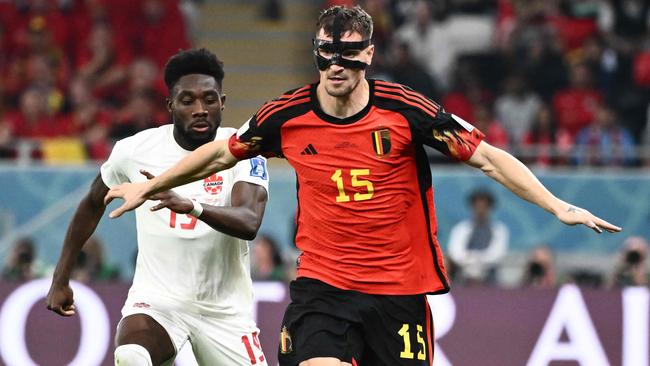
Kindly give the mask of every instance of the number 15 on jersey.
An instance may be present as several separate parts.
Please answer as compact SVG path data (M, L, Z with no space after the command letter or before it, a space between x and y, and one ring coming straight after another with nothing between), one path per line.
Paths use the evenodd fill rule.
M374 194L374 188L372 182L362 178L370 175L370 169L351 169L349 172L350 181L352 187L365 187L366 192L356 192L352 197L354 201L363 201L371 199ZM341 169L337 169L331 177L330 179L336 184L338 191L338 196L335 198L337 203L351 202L351 197L346 193L345 186L345 182L347 179L347 175Z

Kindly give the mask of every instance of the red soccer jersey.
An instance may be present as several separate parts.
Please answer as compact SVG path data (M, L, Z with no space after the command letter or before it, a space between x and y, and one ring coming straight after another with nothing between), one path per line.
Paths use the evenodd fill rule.
M343 119L334 118L321 111L316 96L316 84L294 90L264 105L230 143L231 153L240 158L257 154L285 157L297 172L298 200L296 245L301 251L297 276L317 279L337 287L366 293L399 295L448 292L449 286L438 241L430 170L423 144L429 145L458 160L468 160L483 137L481 132L462 120L442 111L439 105L418 93L398 84L370 80L370 99L368 105L356 115Z

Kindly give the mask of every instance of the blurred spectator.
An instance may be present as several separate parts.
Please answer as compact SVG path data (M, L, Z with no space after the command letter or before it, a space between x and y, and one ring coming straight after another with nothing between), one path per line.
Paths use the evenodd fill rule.
M176 53L180 50L189 48L190 46L182 15L178 6L178 2L174 0L140 0L142 16L137 32L138 36L135 40L135 52L154 61L161 70L170 56ZM169 24L175 24L176 29L172 32L168 31Z
M117 43L110 25L107 23L94 23L86 42L86 46L78 56L77 61L78 74L90 82L94 94L99 97L112 97L121 83L126 79L128 64L132 61L132 55L128 47L122 47Z
M648 247L648 241L642 237L637 236L633 236L626 239L620 252L613 276L611 284L616 287L633 286L648 286L649 282L647 263Z
M106 263L103 245L95 236L89 238L82 248L71 274L71 279L84 283L99 281L103 281L118 280L120 275L118 269L110 264Z
M6 28L12 30L8 34L10 46L10 51L13 56L23 55L35 52L41 52L47 49L58 49L62 52L69 51L68 45L72 42L70 24L66 20L62 13L56 9L54 2L47 0L31 0L29 1L14 1L13 9L2 9L8 13L5 20Z
M2 277L4 280L25 281L40 277L42 274L38 266L36 258L36 250L33 242L31 238L19 238L14 244L11 251L7 257L7 261L2 272Z
M517 16L513 30L509 33L510 37L503 47L512 65L523 68L526 78L531 84L533 90L545 100L550 100L555 91L566 85L567 74L562 53L561 45L557 36L545 22L546 14L545 14L547 2L537 1L532 2L516 1L516 12Z
M258 234L257 238L251 243L252 251L251 275L253 280L262 281L286 281L286 276L285 267L280 250L274 239L267 235L263 234Z
M489 91L484 88L476 72L473 64L470 60L465 59L459 61L454 74L454 83L451 91L442 98L441 103L445 110L450 113L453 113L471 123L473 123L476 117L475 115L474 106L487 103L492 103L493 98Z
M53 94L62 89L68 81L70 71L62 49L57 48L56 44L52 42L43 18L36 18L30 23L27 34L29 37L23 49L18 52L8 55L6 68L2 74L6 96L15 101L23 90L29 87L39 87L47 90ZM62 94L58 92L59 102Z
M508 149L509 143L509 139L508 134L499 120L494 119L490 106L484 103L481 103L474 106L474 113L475 115L473 124L481 131L485 134L485 141L496 147L504 149Z
M156 65L153 61L147 58L142 57L133 61L128 68L127 81L127 85L119 91L119 103L124 104L128 102L128 96L144 93L151 93L156 100L163 101L167 96L167 89Z
M415 9L411 16L396 32L395 36L400 40L408 44L416 61L425 67L429 74L433 76L442 89L447 89L450 83L449 79L452 73L452 65L455 60L456 56L454 49L446 33L443 28L435 19L440 20L445 10L439 9L438 13L434 14L432 6L441 6L442 1L434 3L423 0L417 0Z
M540 166L549 166L561 163L565 163L573 145L570 135L563 129L557 127L553 113L549 106L544 104L540 107L530 128L524 136L521 145L525 149L522 158L524 162L534 164Z
M570 77L571 83L569 88L560 90L554 95L553 102L554 111L558 122L558 127L565 129L574 137L584 127L590 124L593 120L597 109L602 100L602 96L600 92L593 87L591 73L585 64L579 63L571 67Z
M597 110L593 124L582 129L578 135L575 142L576 162L580 165L615 166L628 166L635 163L635 148L634 141L631 134L618 123L617 117L615 111L607 105L603 104Z
M523 75L519 73L514 73L509 75L505 82L504 93L495 100L495 111L497 118L502 124L508 132L511 141L515 146L519 145L522 140L524 135L530 128L541 106L541 101L539 97L528 89L528 84Z
M586 39L579 51L574 53L574 57L579 62L584 62L593 76L594 84L601 92L606 99L611 99L619 88L621 68L621 61L619 56L614 49L610 47L599 37L593 37Z
M648 17L650 13L650 3L646 0L610 0L600 2L600 11L599 28L611 38L611 44L619 49L628 50L636 47L638 43L642 42L648 31Z
M413 58L408 44L395 39L390 46L390 53L387 59L388 66L387 71L389 78L393 81L408 86L430 98L438 101L438 94L433 79Z
M105 160L110 152L111 148L111 144L108 139L109 130L113 121L113 114L111 110L101 105L99 101L92 95L87 81L80 77L76 77L70 84L69 93L70 97L69 100L71 112L60 118L60 122L67 135L72 136L79 136L86 146L87 154L91 159L98 160Z
M160 125L160 121L166 120L161 116L156 104L155 96L151 93L145 92L143 93L137 93L131 96L127 103L118 113L116 123L112 128L110 132L110 137L115 140L118 140L132 135L142 130Z
M603 274L598 271L591 268L582 268L580 269L575 269L571 271L567 274L567 283L572 283L576 285L576 286L589 288L596 289L602 288L603 284Z
M38 88L31 88L24 91L20 98L19 110L7 112L4 117L4 123L11 129L13 137L26 138L33 138L54 137L60 135L62 132L48 105L47 94L42 90Z
M598 14L599 6L597 2L593 1L548 1L546 19L545 19L548 24L558 35L562 42L562 46L565 52L569 52L581 46L584 40L595 34L598 30L596 20Z
M458 270L457 279L458 283L473 284L497 284L498 267L507 252L509 237L509 229L501 222L491 217L495 202L494 196L488 191L480 189L472 192L468 198L468 202L471 207L472 215L470 219L461 221L452 227L449 240L449 257L455 264Z
M541 245L534 248L530 253L526 263L522 282L522 286L544 289L552 288L556 286L556 270L554 254L548 246L544 245Z

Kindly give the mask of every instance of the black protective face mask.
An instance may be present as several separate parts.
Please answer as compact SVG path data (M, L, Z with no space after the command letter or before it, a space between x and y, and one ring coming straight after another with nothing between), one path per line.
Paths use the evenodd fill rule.
M345 68L356 69L366 69L369 65L364 62L356 60L352 60L344 57L345 51L360 51L366 49L371 43L370 39L357 42L347 42L335 41L333 42L315 39L313 41L315 62L318 69L322 71L327 69L332 64L338 65ZM322 55L326 53L327 57Z
M366 69L369 65L361 61L344 58L346 51L361 51L367 48L371 43L370 39L357 42L341 42L341 36L343 33L344 17L343 12L338 12L335 16L332 27L332 33L333 41L328 41L316 39L313 40L314 54L315 63L319 70L323 71L333 64L346 68L355 69Z

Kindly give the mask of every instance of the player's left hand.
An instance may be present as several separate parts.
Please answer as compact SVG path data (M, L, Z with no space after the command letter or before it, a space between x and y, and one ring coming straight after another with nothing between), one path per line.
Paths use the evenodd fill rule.
M193 208L193 204L190 199L179 196L178 194L171 190L167 190L169 191L162 192L149 197L149 199L154 200L160 200L160 203L150 208L151 211L157 211L163 208L168 208L176 213L185 214L189 213ZM140 173L149 179L153 179L154 175L145 170L140 170Z
M119 217L126 212L133 210L140 206L147 200L149 183L148 182L132 183L125 183L112 187L108 192L104 198L104 204L107 205L115 198L121 198L125 201L121 206L109 213L109 218L115 218Z
M614 225L592 214L587 210L571 205L567 208L556 215L559 220L568 225L582 224L590 228L600 234L604 230L612 233L619 232L623 229L622 228Z

